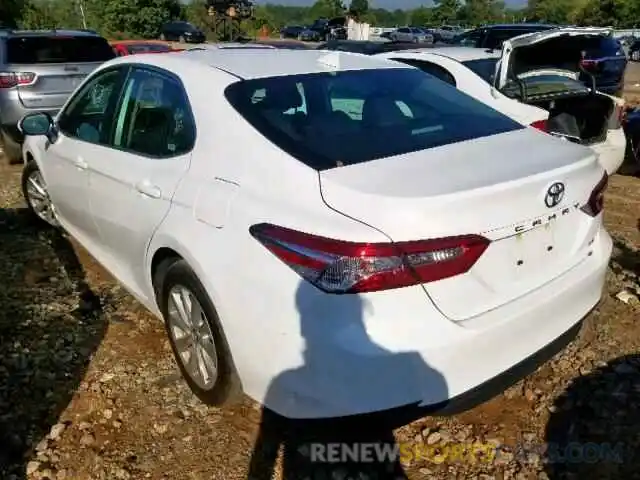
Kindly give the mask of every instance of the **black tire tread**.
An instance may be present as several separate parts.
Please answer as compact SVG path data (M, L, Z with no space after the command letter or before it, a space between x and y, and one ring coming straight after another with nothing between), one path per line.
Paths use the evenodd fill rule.
M31 160L25 164L22 172L21 181L21 186L23 197L32 218L39 226L45 228L62 232L62 228L52 225L45 221L36 214L27 198L27 182L29 175L35 171L38 171L39 169L35 161Z
M165 320L165 326L174 355L179 368L186 382L193 393L204 403L211 406L222 406L235 403L241 398L242 392L240 381L235 368L228 343L225 337L215 308L201 282L185 260L173 257L163 261L156 270L154 284L160 295L158 299L160 309ZM168 292L176 283L185 286L196 296L210 322L210 326L213 332L216 349L218 366L218 379L212 390L204 390L198 387L190 378L179 359L179 355L169 333L167 321L168 301Z

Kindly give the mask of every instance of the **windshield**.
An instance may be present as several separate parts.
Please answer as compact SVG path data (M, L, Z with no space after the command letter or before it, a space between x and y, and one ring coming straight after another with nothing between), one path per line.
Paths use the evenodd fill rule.
M104 38L91 36L66 37L58 36L27 36L23 37L13 37L7 39L7 63L12 64L70 63L97 62L103 62L115 57L115 53Z
M393 68L319 73L240 81L228 87L225 94L229 102L250 124L270 141L311 168L321 170L395 156L521 129L523 126L453 87L416 69Z
M480 59L460 62L475 73L488 83L492 84L496 69L496 65L498 60L497 58L489 58L485 59Z

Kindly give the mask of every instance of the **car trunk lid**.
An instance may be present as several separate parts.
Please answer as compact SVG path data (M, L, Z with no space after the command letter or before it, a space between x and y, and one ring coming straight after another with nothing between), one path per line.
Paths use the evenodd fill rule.
M10 70L28 81L20 82L17 87L20 100L26 108L39 109L60 108L85 77L104 62L115 56L107 41L101 37L95 36L16 36L7 40L7 61Z
M550 30L522 35L505 41L502 46L502 52L495 80L495 86L500 90L504 88L509 81L519 78L523 75L530 76L537 71L542 71L546 73L551 69L567 72L576 77L583 75L591 75L581 66L588 52L593 51L594 41L610 36L610 30L601 28L559 28Z
M320 176L323 199L331 208L380 230L394 242L429 239L471 234L482 235L492 241L489 247L468 273L424 284L425 292L442 312L453 320L464 320L508 302L560 275L585 259L597 226L595 220L579 209L586 203L593 188L603 176L592 151L529 129L515 131L389 158L323 171ZM547 200L557 197L557 189L565 189L558 202Z

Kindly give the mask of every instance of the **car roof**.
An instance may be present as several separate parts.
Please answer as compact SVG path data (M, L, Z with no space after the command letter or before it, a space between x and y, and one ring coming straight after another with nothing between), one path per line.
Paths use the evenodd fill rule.
M504 23L506 24L494 24L484 25L478 28L501 29L506 29L529 28L534 28L548 29L559 28L559 25L550 24L532 23L514 23L510 24Z
M90 30L55 29L49 30L26 30L10 29L4 30L0 29L0 34L4 34L6 36L35 37L45 37L58 36L62 37L67 36L76 36L99 37L99 34Z
M444 47L424 48L419 49L398 51L392 53L424 53L435 54L447 57L460 62L467 61L494 58L499 58L501 54L499 51L490 51L482 48L449 46Z
M249 79L351 70L360 70L384 68L407 68L406 66L380 58L374 58L369 56L347 52L314 50L253 48L241 48L237 49L214 49L185 51L177 54L163 54L155 55L153 59L144 58L144 63L153 64L160 66L171 66L181 70L188 69L195 64L206 67L216 68L242 79Z

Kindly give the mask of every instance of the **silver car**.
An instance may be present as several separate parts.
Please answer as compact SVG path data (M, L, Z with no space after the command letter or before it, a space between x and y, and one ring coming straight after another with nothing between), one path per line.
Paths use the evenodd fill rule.
M433 35L419 28L411 27L401 27L390 33L389 37L392 41L401 42L426 43L433 43Z
M53 115L60 109L69 96L86 76L105 61L113 58L115 54L106 39L91 31L75 30L34 31L0 30L0 139L9 163L20 161L22 136L17 127L18 122L26 113L44 111Z

